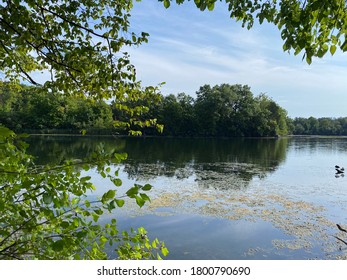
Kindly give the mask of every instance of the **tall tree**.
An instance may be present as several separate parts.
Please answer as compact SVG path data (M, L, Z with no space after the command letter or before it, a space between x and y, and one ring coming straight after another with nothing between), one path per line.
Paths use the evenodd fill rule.
M165 128L163 132L165 135L178 136L191 136L195 134L197 130L196 125L197 125L194 118L194 99L190 96L180 92L177 96L172 94L164 97L161 105L158 117L159 117L159 122L163 124Z
M216 91L209 85L205 85L200 87L200 89L196 92L197 96L195 104L195 109L200 133L204 136L212 136L217 134L218 123L220 118L220 114L221 98L220 94Z
M212 87L208 85L201 86L197 94L197 98L195 104L196 115L202 134L210 136L252 136L254 132L251 127L255 106L255 101L253 95L248 86L223 84Z
M258 136L270 136L285 135L288 133L287 120L287 112L274 101L270 98L264 94L260 94L256 99L259 107L259 112L255 115L254 122L257 126L257 130L259 134Z

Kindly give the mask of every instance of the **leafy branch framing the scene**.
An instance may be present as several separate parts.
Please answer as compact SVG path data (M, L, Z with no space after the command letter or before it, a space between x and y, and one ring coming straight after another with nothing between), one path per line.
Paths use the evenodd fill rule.
M160 258L168 253L164 243L157 240L150 241L144 229L119 232L115 219L105 223L98 223L100 216L124 205L126 198L134 199L141 208L149 198L145 192L149 192L152 186L136 184L122 196L117 196L117 188L123 184L119 178L117 169L112 175L110 166L116 164L125 159L127 155L114 152L106 153L101 145L91 158L81 162L66 161L64 165L51 169L44 171L36 166L32 157L25 153L26 144L8 128L0 127L1 162L0 199L0 259L105 259L109 257L104 247L117 245L116 249L118 257L122 259L139 259ZM93 191L96 187L90 182L91 176L81 176L81 171L87 171L94 167L101 176L108 179L116 188L109 190L100 197L92 201L88 200L87 193Z
M230 17L242 22L243 27L251 28L256 20L261 24L266 21L275 25L281 32L281 38L284 42L283 47L283 51L293 51L295 55L303 52L303 59L306 59L307 63L311 64L313 57L322 57L329 52L334 55L338 47L343 52L347 51L347 2L344 0L251 0L247 1L229 0L194 0L195 5L201 10L214 10L216 2L224 2L227 8L230 13ZM159 0L168 9L173 1L180 4L191 0Z
M30 72L34 70L47 70L52 71L52 79L43 84L48 88L62 91L65 93L78 92L92 96L103 94L99 97L111 97L120 86L131 86L135 80L134 67L130 63L128 53L120 53L121 47L137 45L147 41L148 33L143 33L139 36L133 33L122 37L122 34L128 34L130 11L132 5L131 1L100 1L94 2L86 0L82 1L54 1L39 0L35 1L3 1L0 11L0 20L2 32L1 48L2 46L2 68L11 79L20 77L27 80L36 85L42 84L34 79Z
M119 259L143 259L160 258L168 253L164 243L157 240L150 241L144 229L119 232L115 219L105 223L99 221L100 216L123 206L126 198L133 199L141 208L149 199L147 192L151 189L150 185L134 185L122 196L117 196L117 189L122 183L117 174L111 175L111 167L125 159L125 155L114 152L106 153L102 146L90 158L77 161L68 161L58 166L36 166L33 158L26 153L26 145L21 137L0 124L0 259L109 259L106 246L115 247ZM127 100L135 101L143 98L156 99L159 91L158 87L142 87L136 78L135 68L130 62L128 53L123 51L124 47L137 46L147 41L148 34L144 32L138 35L130 31L129 19L133 1L127 0L117 0L93 1L87 0L71 1L26 0L22 1L0 1L0 70L2 81L11 90L21 91L21 83L28 83L36 86L30 90L46 94L78 96L92 101L112 99L114 103L120 104ZM151 126L163 129L155 120L144 120L141 116L146 109L123 107L130 117L127 122L114 120L114 125L128 128L130 134L141 134L132 126L140 127ZM86 195L96 189L89 176L82 176L80 170L86 171L93 167L101 176L109 180L116 187L95 200L89 201Z

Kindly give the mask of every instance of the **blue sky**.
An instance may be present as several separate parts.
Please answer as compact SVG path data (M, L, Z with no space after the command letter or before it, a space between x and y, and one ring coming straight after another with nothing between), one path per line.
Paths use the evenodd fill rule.
M162 82L166 82L161 91L165 95L172 93L184 92L195 97L195 92L204 84L214 85L224 83L249 85L254 95L265 93L280 105L287 110L290 117L336 117L347 116L347 54L338 50L333 57L329 53L322 59L314 59L311 65L302 60L302 54L295 56L282 51L282 41L278 29L270 24L256 25L250 30L241 27L241 23L229 18L227 7L219 2L214 11L210 12L200 12L191 2L181 5L173 5L167 10L156 0L143 0L134 4L131 20L131 29L138 32L143 31L150 33L149 43L128 50L132 63L136 66L138 77L144 85L156 85Z

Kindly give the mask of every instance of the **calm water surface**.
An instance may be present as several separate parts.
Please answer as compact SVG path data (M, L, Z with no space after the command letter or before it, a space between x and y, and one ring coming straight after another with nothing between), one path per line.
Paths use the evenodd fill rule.
M150 237L157 237L165 242L170 252L167 258L172 259L334 259L347 257L347 247L334 237L347 238L336 227L336 223L347 226L347 177L335 175L334 165L347 166L347 138L292 138L270 139L193 139L92 137L32 136L29 140L31 153L37 156L37 163L61 163L64 159L81 158L94 151L96 146L102 141L106 150L117 150L128 153L128 160L113 169L120 168L120 177L124 184L119 190L119 196L135 183L151 183L153 187L149 194L151 198L151 203L140 209L130 202L123 208L110 215L105 215L104 220L116 217L120 228L128 229L143 226L149 231ZM107 181L93 171L88 172L99 189L90 196L98 196L113 186Z

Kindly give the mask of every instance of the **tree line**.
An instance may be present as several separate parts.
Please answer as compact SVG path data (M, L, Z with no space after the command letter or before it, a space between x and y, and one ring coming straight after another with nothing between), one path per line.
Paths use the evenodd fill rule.
M214 137L260 137L282 135L288 134L287 121L287 112L274 101L264 94L258 96L254 96L251 91L249 86L236 84L237 85L222 84L217 86L204 85L197 91L195 99L185 93L173 94L163 97L161 102L150 109L151 117L157 116L158 122L164 125L163 134L169 136L191 136ZM144 133L151 134L153 130L146 128Z
M32 86L25 86L13 87L12 85L3 83L0 88L0 123L7 127L16 131L31 130L60 129L76 131L88 128L105 129L112 127L113 120L111 107L103 101L95 101L76 96L66 96L59 94L47 93L37 90Z
M202 86L197 93L196 99L184 93L176 95L171 94L167 96L159 95L157 102L153 102L153 96L135 101L131 100L121 101L114 100L108 103L104 101L93 101L81 97L63 95L36 91L34 87L24 86L19 89L14 88L7 84L2 84L0 91L0 123L16 131L31 130L59 129L75 131L86 129L107 129L115 133L126 133L130 130L141 130L146 135L161 135L156 128L149 126L145 128L141 128L141 120L155 120L164 126L163 135L173 136L271 136L287 134L286 111L264 94L254 97L248 86L223 84L214 86L206 85ZM138 115L137 121L131 122L126 126L119 125L128 121L136 111ZM133 108L127 111L123 108Z
M0 86L0 123L16 131L39 131L44 132L52 130L76 133L86 129L89 133L127 134L129 130L140 130L145 135L220 137L271 137L290 134L297 135L347 135L347 118L289 118L286 111L273 100L265 94L254 96L249 86L236 84L234 85L224 84L212 86L208 85L201 86L194 98L186 93L172 94L165 96L158 94L155 103L152 95L135 101L131 100L121 101L114 100L107 103L102 100L93 100L87 99L82 96L68 96L38 91L32 86L26 86L14 87L3 82ZM145 128L141 127L141 120L146 121L151 119L164 126L164 130L161 134L156 127L147 124ZM137 111L137 121L126 123L131 117Z
M334 118L324 117L320 118L316 118L312 116L308 118L299 117L291 120L289 125L293 135L318 135L339 136L347 136L347 117Z

